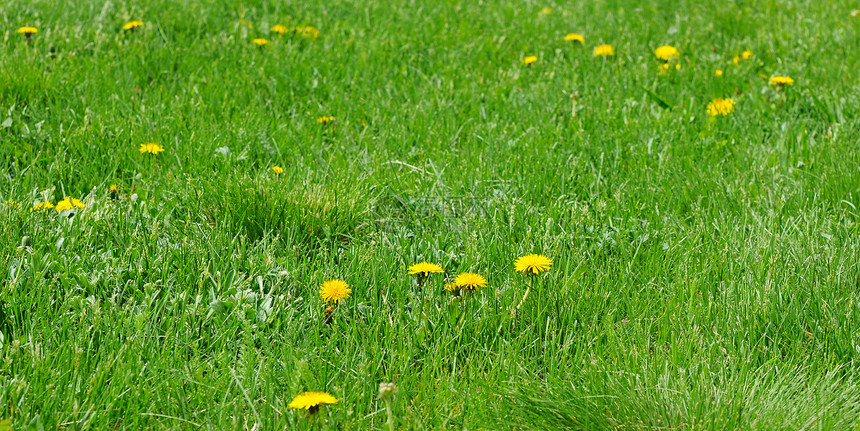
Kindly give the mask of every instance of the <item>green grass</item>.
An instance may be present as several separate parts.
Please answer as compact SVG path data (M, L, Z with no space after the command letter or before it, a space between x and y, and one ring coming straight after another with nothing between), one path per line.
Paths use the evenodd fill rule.
M599 0L567 4L510 1L214 1L78 2L6 0L0 10L0 200L23 204L0 206L0 414L16 429L387 429L385 404L376 397L379 382L395 382L394 429L857 429L860 422L860 146L860 24L849 0L675 1ZM511 313L531 281L513 271L516 256L541 253L554 260L517 313ZM287 407L294 396L305 390L327 391L341 401L311 418ZM327 324L318 286L329 277L346 280L353 290ZM488 287L458 299L442 289L443 282L466 270L487 276ZM87 208L68 214L29 211L34 201L79 197ZM663 44L679 47L681 69L661 77L653 50ZM447 269L420 289L404 268L425 259ZM276 23L319 27L319 39L269 33ZM705 107L716 96L738 101L732 115L711 119ZM772 75L789 75L797 82L781 91L767 83ZM615 46L614 58L593 58L593 48L604 42ZM159 142L166 150L154 157L137 152L142 143ZM28 41L14 31L25 24L40 28ZM562 41L569 31L584 34L585 46ZM134 33L120 30L132 18L147 23ZM755 56L735 66L731 59L746 49ZM540 59L528 68L519 62L532 53ZM257 36L272 42L261 49L250 42ZM321 126L316 118L330 115L337 121Z

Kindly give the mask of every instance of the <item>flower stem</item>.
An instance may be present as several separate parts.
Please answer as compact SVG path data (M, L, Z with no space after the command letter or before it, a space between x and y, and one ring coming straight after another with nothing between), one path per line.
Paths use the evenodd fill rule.
M534 283L534 276L530 276L530 281L529 285L526 290L523 297L519 303L516 308L516 310L519 310L527 298L530 292L531 287Z

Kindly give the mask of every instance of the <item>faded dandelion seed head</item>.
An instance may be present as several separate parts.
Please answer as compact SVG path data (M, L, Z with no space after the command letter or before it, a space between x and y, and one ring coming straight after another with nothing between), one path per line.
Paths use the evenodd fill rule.
M396 390L396 386L392 383L388 382L380 382L378 389L378 399L385 400L390 399L393 395Z

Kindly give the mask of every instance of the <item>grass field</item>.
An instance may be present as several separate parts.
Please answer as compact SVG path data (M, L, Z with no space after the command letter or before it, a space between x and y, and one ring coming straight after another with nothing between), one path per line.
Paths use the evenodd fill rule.
M0 429L467 429L471 430L732 429L860 429L860 92L860 18L851 15L860 4L844 0L602 0L548 3L508 0L458 1L115 1L3 0L0 5L0 259L0 421ZM533 277L515 272L514 259L533 252L552 258L552 269ZM312 412L288 406L303 391L325 391L339 401ZM464 271L486 276L487 285L458 296L442 288ZM329 308L319 288L329 278L348 282L352 294ZM424 260L445 268L421 284L406 268ZM654 51L665 44L678 49L666 62ZM394 382L395 392L379 400L379 383ZM601 44L611 44L614 56L594 56ZM718 112L708 112L716 98L729 99ZM778 76L791 77L793 85L770 82ZM142 20L143 26L122 30L129 20ZM564 40L568 33L582 34L584 42ZM17 33L22 25L38 29L33 35ZM164 152L141 153L149 142ZM33 210L42 201L56 207Z

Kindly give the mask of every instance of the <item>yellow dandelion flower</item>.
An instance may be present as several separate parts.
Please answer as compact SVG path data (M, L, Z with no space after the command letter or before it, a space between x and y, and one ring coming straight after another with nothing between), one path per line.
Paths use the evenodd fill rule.
M342 300L348 298L352 291L346 282L336 279L324 281L319 291L320 296L325 302L337 304Z
M517 259L514 264L516 271L525 274L532 274L536 275L550 269L552 265L552 260L545 256L537 254L530 254L528 255L522 256Z
M149 143L141 144L140 149L139 147L139 152L145 154L147 153L151 154L156 155L160 152L164 152L164 148L160 145L156 143L153 143Z
M668 74L670 70L670 65L667 63L662 63L664 64L660 64L658 68L659 70L659 74L662 75Z
M281 35L287 32L288 30L289 29L285 26L280 24L277 24L271 28L271 31Z
M109 192L115 193L118 192L118 187L114 184L112 184L109 188Z
M522 64L525 65L530 65L536 62L538 59L536 56L532 55L528 56L527 56L522 60Z
M734 56L732 61L733 61L734 64L737 65L741 62L741 57L739 56Z
M67 200L63 200L63 201L58 202L54 209L58 212L74 209L73 208L73 206L71 202Z
M789 85L789 86L794 84L794 80L792 78L785 76L773 76L769 78L769 82L772 84L782 87Z
M27 37L29 37L33 34L37 33L38 29L34 27L25 26L17 29L17 33L22 34L23 34Z
M272 166L271 169L275 174L282 174L284 169L278 166Z
M458 288L473 290L477 289L479 287L485 287L487 284L486 278L478 274L470 273L461 273L455 278L454 283Z
M753 58L753 53L750 51L746 50L742 52L741 56L743 60L749 60Z
M608 44L604 44L596 47L594 51L594 57L603 57L612 56L615 54L614 47Z
M32 211L40 211L42 210L54 208L54 205L50 202L47 201L43 202L39 202L35 204L31 210Z
M680 57L680 54L676 47L670 46L660 46L655 50L655 54L658 59L665 61L669 61Z
M290 408L307 410L311 412L314 412L322 406L331 404L335 404L339 401L331 395L325 392L305 392L298 395L292 400L288 406Z
M424 277L428 277L432 273L444 273L443 268L437 264L425 262L422 262L415 264L408 267L408 275L419 275Z
M313 39L317 39L320 35L320 31L316 28L312 26L305 26L303 27L296 27L295 31L300 35L307 38Z
M571 41L576 42L585 43L585 39L584 38L581 34L574 33L570 33L565 36L564 40L567 41Z
M715 117L720 115L724 116L728 115L733 112L736 103L733 99L729 98L716 98L709 103L707 107L707 112L709 116Z
M140 21L134 20L128 22L123 25L123 30L128 31L134 31L135 29L144 25L144 23Z
M320 124L325 124L330 123L335 121L335 118L332 116L321 116L323 117L319 117L316 121Z
M445 283L443 287L444 287L444 289L450 292L454 292L459 290L460 289L458 285L456 283L452 282L450 283Z
M70 210L74 208L81 208L81 209L85 208L85 204L81 201L75 198L65 197L64 200L58 202L54 208L58 212L64 211L66 210Z
M541 16L548 15L552 13L553 11L553 9L548 7L542 8L538 15Z
M718 69L714 71L715 75L715 76L720 77L724 76L723 75L723 70L719 69Z
M269 42L269 41L263 38L256 38L252 40L252 42L260 47L262 47L270 43Z

